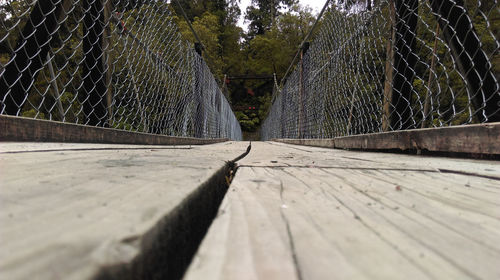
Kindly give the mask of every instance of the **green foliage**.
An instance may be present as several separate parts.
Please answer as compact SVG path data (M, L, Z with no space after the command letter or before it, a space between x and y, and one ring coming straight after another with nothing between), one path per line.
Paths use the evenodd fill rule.
M274 24L268 28L261 34L257 34L247 37L243 45L242 51L246 58L244 62L245 71L239 75L257 76L263 76L272 77L273 73L279 78L283 77L297 51L299 46L309 31L315 19L310 8L308 8L298 5L293 5L291 0L288 10L279 13L274 19ZM269 109L274 82L271 78L266 80L247 80L241 83L233 84L232 90L235 104L240 104L244 107L250 104L259 108L258 113L258 122L252 120L252 123L260 125L265 118ZM248 95L248 90L254 91L254 95ZM245 130L247 126L243 125L241 127ZM250 29L249 34L253 33ZM256 131L252 127L252 131Z
M209 12L205 12L199 17L195 17L192 25L199 37L204 47L205 47L204 52L205 57L208 57L209 62L212 62L209 65L215 77L222 77L223 61L221 56L222 48L221 42L219 40L220 31L222 28L217 16ZM178 20L179 31L182 33L184 38L192 42L195 42L195 36L191 31L186 21L182 20Z
M257 35L262 35L266 33L275 23L276 18L281 15L281 9L285 8L289 8L298 3L298 0L252 0L252 4L248 7L244 18L250 22L248 36L252 38Z
M310 9L295 4L286 12L277 17L275 24L269 31L261 35L257 35L247 43L246 51L248 56L248 62L247 66L249 70L254 72L251 74L265 74L269 75L276 73L278 77L284 75L299 46L312 26L315 19Z
M204 54L211 69L215 76L222 80L225 73L229 76L263 76L272 77L274 72L279 78L284 75L300 44L312 25L315 19L310 9L296 4L297 0L273 1L254 1L253 5L246 12L246 18L250 23L249 31L246 35L241 28L236 25L237 19L240 13L235 1L220 1L180 1L183 8L205 47ZM236 112L237 117L245 131L255 131L264 119L269 109L272 90L274 85L272 79L266 80L229 80L227 86L233 106L245 108L251 106L259 108L256 112ZM195 39L177 4L173 4L173 8L176 14L175 18L183 37L194 43Z
M45 115L42 113L36 111L33 107L32 109L26 110L22 112L21 116L30 118L45 119Z
M259 118L256 117L258 116L254 113L244 112L240 111L236 111L235 114L241 126L244 131L252 131L252 132L256 130L260 122Z

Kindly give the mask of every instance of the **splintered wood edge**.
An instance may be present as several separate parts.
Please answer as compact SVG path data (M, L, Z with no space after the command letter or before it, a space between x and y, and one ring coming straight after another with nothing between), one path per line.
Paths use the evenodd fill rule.
M407 150L452 153L468 154L489 155L500 155L500 122L492 123L468 125L435 128L419 129L378 133L322 139L272 139L272 141L292 144L321 147L345 149L366 150L394 150L409 151Z
M14 141L17 142L57 142L80 143L124 144L157 145L200 145L218 143L230 140L226 138L203 139L199 138L167 136L145 133L127 131L115 129L89 126L53 121L32 119L28 118L0 115L0 142Z

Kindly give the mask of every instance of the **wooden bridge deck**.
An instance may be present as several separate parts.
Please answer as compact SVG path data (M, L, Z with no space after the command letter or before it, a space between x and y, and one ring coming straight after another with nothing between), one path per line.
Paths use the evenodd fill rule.
M0 143L0 178L0 279L59 279L145 279L157 275L183 275L171 266L189 264L184 279L500 279L500 162L348 151L264 142L252 143L250 154L238 161L239 167L217 213L192 260L177 261L175 257L179 251L192 245L190 232L201 230L192 227L210 219L198 213L214 207L205 197L232 176L225 163L244 153L247 142L228 142L213 145L188 147L63 144L30 144ZM192 194L206 188L197 199Z

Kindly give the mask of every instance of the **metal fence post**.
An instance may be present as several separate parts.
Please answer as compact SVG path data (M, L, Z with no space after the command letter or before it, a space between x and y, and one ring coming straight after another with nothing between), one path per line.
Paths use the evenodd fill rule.
M113 100L112 73L112 65L111 50L112 46L111 39L111 26L112 0L102 0L105 1L104 8L104 24L105 22L103 37L103 49L105 50L105 54L103 57L103 63L106 68L105 82L106 92L106 104L108 112L108 122L111 126L113 122L113 106L112 108Z
M62 104L61 100L60 96L61 97L57 83L57 77L56 77L52 62L52 58L48 52L47 54L47 61L50 77L51 75L51 85L53 89L53 95L58 108L60 121L64 122L65 120L64 110Z
M195 71L195 101L197 105L196 108L194 126L194 137L202 138L204 135L204 119L205 117L203 101L203 89L201 84L203 81L203 65L199 59L195 59L197 63ZM202 56L203 46L199 43L195 43L194 48L195 46L195 51L199 56L200 60Z
M285 90L281 90L280 92L281 98L281 106L280 111L281 109L280 120L280 128L281 128L279 133L280 133L278 138L286 138L287 132L288 131L286 125L287 121L286 118L287 114L286 109L286 102L285 98L287 97L284 95L289 93Z
M390 17L390 21L389 38L387 39L386 50L385 78L384 89L383 105L382 124L382 131L389 131L391 122L391 109L393 89L392 88L393 81L394 61L394 55L395 29L395 13L394 0L389 0Z
M429 120L430 116L429 111L430 113L430 108L433 98L433 94L431 88L436 61L437 46L438 46L439 27L437 24L435 31L435 36L433 49L430 68L429 71L429 75L427 83L427 89L426 96L424 102L424 107L421 128L426 128L429 124Z
M298 111L299 109L298 115L299 113L298 120L298 138L300 138L305 135L304 134L304 129L303 125L304 123L305 111L304 96L305 92L304 79L304 64L303 62L304 56L308 49L310 45L310 43L308 42L304 42L301 49L300 53L299 72L300 70L299 77L299 98Z

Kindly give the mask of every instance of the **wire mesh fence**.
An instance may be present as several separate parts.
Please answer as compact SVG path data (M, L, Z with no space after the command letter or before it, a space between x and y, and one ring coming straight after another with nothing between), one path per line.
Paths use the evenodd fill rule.
M167 1L73 0L0 0L0 113L4 114L52 120L174 136L190 136L204 138L227 137L241 140L241 130L228 102L201 56L180 34Z
M500 121L500 95L499 88L500 59L498 34L500 29L500 11L496 1L430 0L367 0L363 1L331 1L315 37L310 46L304 44L294 71L287 77L285 85L276 88L271 109L262 129L262 139L281 138L331 138L341 136L399 130L436 127Z

